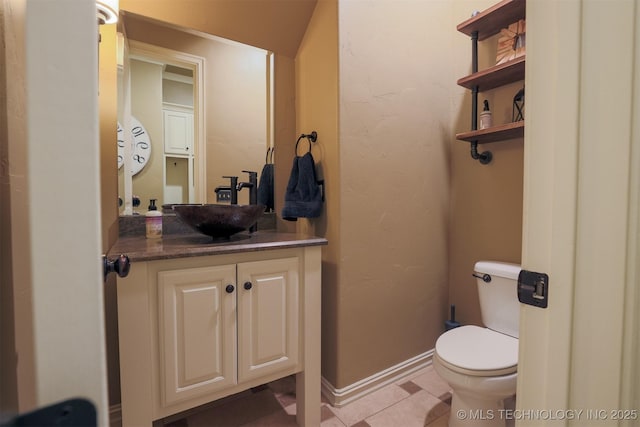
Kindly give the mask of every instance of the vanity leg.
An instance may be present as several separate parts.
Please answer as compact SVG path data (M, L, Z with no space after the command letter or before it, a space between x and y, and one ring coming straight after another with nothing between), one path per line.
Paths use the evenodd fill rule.
M321 251L320 246L305 248L304 265L304 282L301 288L304 293L303 305L304 315L304 328L300 331L304 341L303 350L303 371L296 375L296 395L297 407L296 416L298 425L302 427L316 427L320 425L321 400L320 392L321 388L320 378L321 332Z
M296 418L297 422L300 427L316 427L320 426L321 403L320 388L320 381L315 381L306 370L296 375Z
M118 300L118 316L120 325L138 325L137 329L120 327L119 334L121 397L122 427L152 427L152 381L150 364L152 359L151 343L147 331L151 331L149 299L147 285L147 270L137 265L133 265L127 278L118 278L117 286Z

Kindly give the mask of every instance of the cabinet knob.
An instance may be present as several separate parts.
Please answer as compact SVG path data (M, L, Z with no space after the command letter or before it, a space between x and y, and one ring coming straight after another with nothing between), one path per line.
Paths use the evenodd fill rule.
M244 289L246 290L250 290L252 287L252 282L248 281L244 283Z
M227 293L233 293L235 289L233 285L232 284L228 284L225 289Z

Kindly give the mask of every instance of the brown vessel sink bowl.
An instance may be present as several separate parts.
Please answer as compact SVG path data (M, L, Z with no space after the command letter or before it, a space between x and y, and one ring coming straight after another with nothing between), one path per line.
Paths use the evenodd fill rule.
M227 240L233 235L247 229L252 225L255 224L265 211L265 205L234 205L212 204L179 204L173 206L173 210L180 219L195 230L203 234L210 236L215 240Z

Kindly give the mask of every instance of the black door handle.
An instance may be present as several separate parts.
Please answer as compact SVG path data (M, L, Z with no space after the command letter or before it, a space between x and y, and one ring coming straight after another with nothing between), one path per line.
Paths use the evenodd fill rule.
M110 260L104 255L102 256L103 264L103 269L104 279L106 282L106 278L109 273L114 272L120 277L126 277L130 270L131 263L129 257L126 255L122 254L114 260Z

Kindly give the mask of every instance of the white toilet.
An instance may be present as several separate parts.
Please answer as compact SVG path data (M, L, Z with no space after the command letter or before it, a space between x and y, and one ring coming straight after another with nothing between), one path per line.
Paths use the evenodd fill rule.
M436 343L433 361L435 370L453 389L449 427L473 426L478 427L493 427L511 425L513 421L508 419L508 410L512 410L515 401L518 353L519 305L517 294L517 280L521 267L514 264L486 261L480 261L475 264L474 273L477 281L482 319L486 328L470 325L449 330L439 337Z

